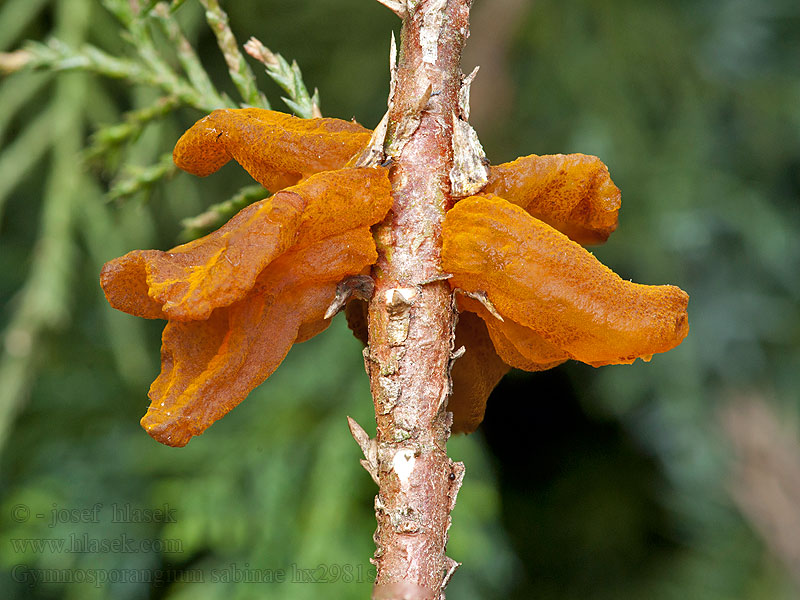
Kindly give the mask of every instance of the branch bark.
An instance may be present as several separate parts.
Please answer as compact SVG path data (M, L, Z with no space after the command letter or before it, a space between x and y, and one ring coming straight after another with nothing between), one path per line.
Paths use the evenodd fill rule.
M447 210L452 206L451 181L454 124L459 120L459 94L463 77L460 68L460 55L468 33L470 0L409 0L404 18L398 66L394 73L384 153L392 162L393 209L375 233L380 257L373 270L376 289L368 307L369 344L365 351L365 362L370 378L377 423L376 452L379 492L374 501L378 526L375 534L377 575L373 598L383 600L437 600L444 597L444 587L458 564L445 555L450 516L463 475L463 464L451 461L445 452L452 416L446 409L456 313L450 291L441 268L441 224Z

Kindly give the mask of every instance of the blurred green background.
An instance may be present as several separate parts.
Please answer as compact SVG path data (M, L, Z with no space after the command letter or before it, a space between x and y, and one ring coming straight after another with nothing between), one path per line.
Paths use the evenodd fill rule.
M601 156L624 195L619 229L595 254L622 276L643 283L674 283L689 292L691 333L681 347L644 364L596 369L573 363L543 374L509 374L491 397L484 425L474 435L451 440L451 455L468 466L455 514L448 554L463 563L447 592L454 599L625 599L767 600L800 598L800 37L800 5L794 0L575 0L476 0L464 71L483 66L473 88L473 123L495 164L528 154L581 152ZM179 173L108 200L108 188L156 176L144 169L169 152L180 133L203 114L183 107L145 125L136 137L98 159L85 158L93 131L159 99L154 89L79 72L21 71L0 78L0 462L0 598L133 599L367 598L370 591L374 484L358 464L359 452L346 427L346 414L375 431L359 345L339 316L328 332L295 348L280 369L239 407L184 449L163 448L138 426L158 364L161 325L114 312L106 305L97 282L102 263L135 248L167 248L179 241L182 220L228 198L249 180L234 164L204 181ZM371 0L230 0L224 4L240 42L253 35L301 66L307 85L320 89L323 113L373 126L385 110L389 32L400 24L388 10ZM88 42L113 55L137 58L116 20L98 0L0 0L0 51L11 52L25 41L58 38L76 48ZM216 85L237 96L198 2L187 0L176 14ZM281 91L251 60L262 90L279 111Z

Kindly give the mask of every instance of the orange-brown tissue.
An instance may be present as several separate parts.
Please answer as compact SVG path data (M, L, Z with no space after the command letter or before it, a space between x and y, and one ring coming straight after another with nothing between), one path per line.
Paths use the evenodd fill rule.
M274 192L294 184L312 174L341 168L368 143L372 132L356 123L330 118L303 119L279 112L255 108L241 109L220 109L199 120L181 137L174 149L173 156L176 165L187 172L203 177L215 172L232 159L239 163L252 177L270 191Z
M294 343L304 340L303 327L311 327L317 334L330 322L323 317L335 296L337 283L348 276L358 274L378 258L369 228L360 229L328 238L282 256L258 278L250 294L229 306L217 309L205 320L184 322L170 321L165 328L162 340L162 371L150 388L151 405L142 421L143 427L158 441L171 446L183 446L194 436L199 434L238 404L279 366Z
M137 316L178 320L206 319L215 308L226 306L239 299L250 289L261 272L274 260L292 247L301 247L347 230L369 226L381 220L391 206L390 185L384 169L361 168L324 172L243 209L221 228L206 236L165 252L156 250L133 251L106 264L101 274L101 284L112 307Z
M677 287L641 285L622 279L567 236L529 214L521 208L498 197L472 196L461 201L447 213L443 227L443 269L453 276L448 280L454 290L469 293L471 297L460 297L459 306L480 316L484 321L497 354L508 365L530 371L551 368L569 358L595 366L632 363L637 357L647 361L655 353L665 352L678 345L688 333L687 294ZM472 413L482 413L483 406L472 406ZM483 295L489 300L485 305L475 299ZM489 305L503 320L498 319L489 309Z
M621 193L611 179L607 167L595 156L579 154L559 155L532 155L519 158L512 162L491 167L489 182L480 195L497 195L524 209L531 215L555 228L582 245L602 244L616 228L621 199Z
M141 423L157 441L181 447L233 408L278 367L293 344L304 341L327 328L326 313L343 278L367 273L378 257L370 228L383 220L393 203L387 170L379 168L353 168L349 166L370 140L371 132L355 123L333 119L302 119L263 109L217 110L200 120L181 137L173 152L176 165L193 174L206 177L234 159L274 195L243 209L218 231L168 251L136 250L104 265L100 281L111 306L138 317L168 319L162 338L162 371L150 388L151 405ZM471 432L481 423L489 393L511 367L537 372L573 359L596 366L631 362L677 346L688 332L687 295L677 287L639 285L621 279L580 246L604 242L616 227L621 194L597 157L575 154L525 157L491 168L488 185L477 195L460 200L447 214L443 226L442 268L457 295L460 314L454 343L467 351L452 367L453 390L447 407L453 414L453 431ZM358 337L367 343L366 306L359 302L347 306L348 321Z
M242 210L220 229L199 239L166 251L138 249L104 265L100 282L111 306L139 317L168 319L162 338L162 367L150 390L151 405L141 423L151 436L167 445L182 446L228 412L279 366L293 344L304 341L327 328L326 310L334 299L339 281L362 273L378 259L370 227L382 220L392 205L391 188L385 168L345 168L346 163L369 142L370 132L357 124L331 119L304 120L271 111L244 109L216 111L195 124L178 142L174 154L176 165L199 176L209 175L233 158L275 194Z

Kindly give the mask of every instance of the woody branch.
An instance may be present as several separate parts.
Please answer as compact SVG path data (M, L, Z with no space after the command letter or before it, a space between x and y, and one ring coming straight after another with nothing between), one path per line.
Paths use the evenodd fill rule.
M364 354L376 411L377 431L373 468L380 486L374 503L378 525L375 535L377 576L373 599L398 599L429 600L444 598L444 587L458 564L445 555L450 516L463 475L463 465L451 462L446 453L451 417L446 408L456 314L441 265L441 225L446 211L452 206L451 178L454 126L459 110L459 94L463 77L458 64L467 35L470 0L423 0L398 3L403 22L398 64L392 75L392 92L383 152L392 163L390 174L393 191L393 208L375 233L380 257L374 268L375 291L369 306L369 344Z

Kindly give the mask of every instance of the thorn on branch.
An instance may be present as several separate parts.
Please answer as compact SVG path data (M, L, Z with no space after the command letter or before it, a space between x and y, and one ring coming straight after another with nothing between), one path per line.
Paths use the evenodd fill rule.
M442 584L442 591L446 588L450 580L455 572L462 564L449 557L445 557L446 567L446 572Z
M488 183L490 171L485 153L474 129L464 120L453 112L453 135L452 139L453 155L453 166L449 174L451 185L451 195L456 198L461 198L476 194L482 190ZM467 101L466 107L467 113L469 110Z
M405 0L377 0L378 2L391 10L401 19L405 19L407 15L407 5Z
M398 51L394 31L392 31L391 34L389 60L390 82L390 89L388 103L389 108L391 108L396 87L397 81L397 57Z
M503 318L496 309L486 293L485 291L470 292L457 287L454 291L468 297L476 300L482 304L493 316L502 322L504 322Z
M427 285L433 283L441 281L445 281L452 278L454 276L449 273L441 273L423 281L416 284L418 288L419 287Z
M346 304L352 297L364 301L369 301L374 293L374 281L369 275L358 275L344 279L337 285L336 294L334 299L326 311L324 318L329 319L336 315Z
M384 150L384 144L387 132L389 120L389 110L384 115L380 122L375 128L369 142L365 148L356 159L354 165L356 167L366 167L383 166L387 162Z
M360 460L360 463L370 475L375 483L379 485L378 474L377 441L369 436L366 432L355 420L348 416L348 424L352 435L365 457L365 459Z
M459 116L465 121L469 121L470 109L470 93L471 85L475 78L481 66L476 66L469 75L463 78L461 86L459 90Z
M393 107L393 99L396 87L397 71L397 48L394 33L393 31L391 35L389 58L390 86L387 102L387 111L384 115L379 123L374 129L370 141L355 161L355 167L364 167L380 165L384 167L389 166L392 157L387 158L384 146L389 124L389 114Z

